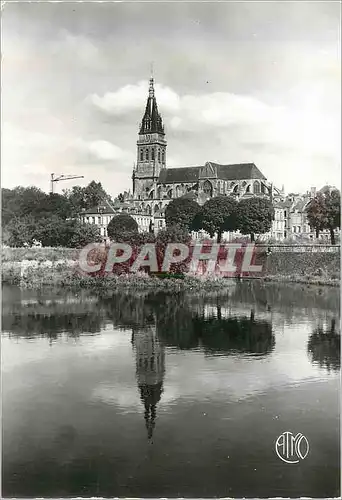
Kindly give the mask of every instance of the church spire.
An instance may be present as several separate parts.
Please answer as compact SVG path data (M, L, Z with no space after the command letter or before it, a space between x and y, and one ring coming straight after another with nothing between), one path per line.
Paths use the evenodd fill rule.
M152 72L149 82L149 92L145 112L141 125L139 134L156 133L165 135L164 128L161 117L158 110L156 98L155 99L154 80Z

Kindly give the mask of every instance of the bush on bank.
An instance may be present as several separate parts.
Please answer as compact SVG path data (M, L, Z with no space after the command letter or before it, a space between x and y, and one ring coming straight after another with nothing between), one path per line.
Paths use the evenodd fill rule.
M204 290L228 288L234 283L230 280L213 276L209 276L205 278L201 277L184 276L180 277L175 276L169 279L159 279L158 277L141 272L127 274L123 273L117 275L113 274L105 276L99 276L83 275L78 272L77 268L66 264L60 264L49 266L45 266L38 263L34 266L32 260L27 266L23 268L22 263L7 263L2 269L2 274L3 282L9 284L17 285L24 288L39 288L45 286L57 286L75 289L89 288L97 290L115 290L116 288L166 290L167 291L190 290Z

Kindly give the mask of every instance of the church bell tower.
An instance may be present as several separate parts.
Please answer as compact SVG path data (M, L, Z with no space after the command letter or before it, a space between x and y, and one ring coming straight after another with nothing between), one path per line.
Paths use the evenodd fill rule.
M149 92L145 112L141 123L137 145L137 159L136 166L133 172L133 195L135 199L146 199L156 197L156 193L153 192L161 169L166 168L166 148L167 144L162 119L159 113L154 88L154 78L151 76L149 84Z

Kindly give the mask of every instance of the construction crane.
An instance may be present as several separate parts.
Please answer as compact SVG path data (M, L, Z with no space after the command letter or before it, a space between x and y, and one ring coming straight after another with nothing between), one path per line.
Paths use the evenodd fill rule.
M57 177L56 178L54 173L51 173L51 181L50 179L51 184L50 193L54 194L54 183L57 182L69 180L73 179L77 179L84 178L84 176L70 175L66 175L62 174Z

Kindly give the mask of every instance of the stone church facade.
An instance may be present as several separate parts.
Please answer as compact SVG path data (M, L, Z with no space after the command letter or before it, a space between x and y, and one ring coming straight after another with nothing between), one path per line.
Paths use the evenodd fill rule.
M132 175L133 191L132 196L126 199L140 212L144 212L152 216L157 213L163 212L170 200L184 196L191 198L202 204L211 197L221 195L231 195L237 198L244 196L272 196L272 186L254 163L233 164L225 165L207 161L204 165L173 168L167 168L167 144L162 117L159 112L155 95L153 78L151 78L145 112L141 123L137 145L137 160Z

